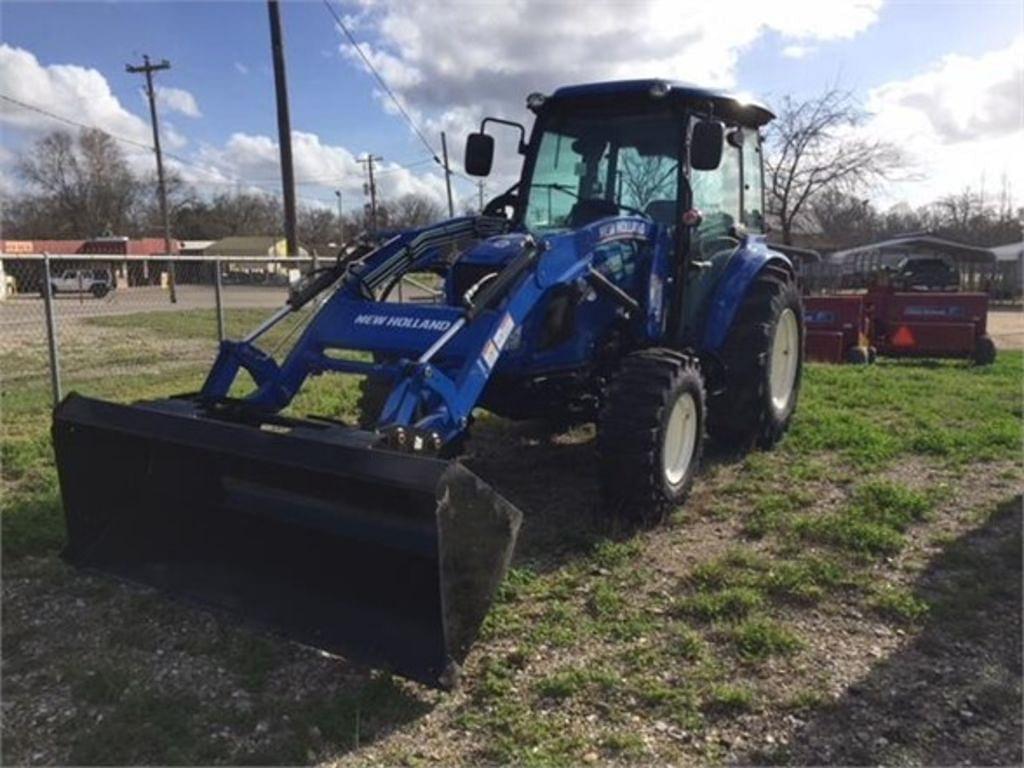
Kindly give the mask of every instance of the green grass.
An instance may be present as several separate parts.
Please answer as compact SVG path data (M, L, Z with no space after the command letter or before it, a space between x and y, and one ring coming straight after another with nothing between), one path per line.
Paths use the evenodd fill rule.
M983 460L1015 459L1019 454L1021 441L1020 423L1022 412L1019 389L1023 360L1019 352L1002 351L993 366L974 367L960 361L902 361L884 360L875 365L863 367L808 365L800 405L786 449L801 457L824 451L833 451L864 470L884 465L903 454L937 457L954 464Z
M707 621L714 621L744 617L763 606L763 599L759 591L746 587L728 587L715 591L698 593L685 599L680 606L682 614L692 616Z
M92 317L85 320L87 324L103 328L143 330L159 336L180 339L196 339L215 342L217 338L217 322L215 309L194 309L186 312L150 312L134 314ZM227 338L238 338L249 332L272 313L273 309L247 308L243 309L226 309L225 314L225 334ZM294 327L305 319L305 313L299 313L282 322L268 333L261 345L269 347L287 335Z
M202 723L197 720L198 702L192 697L181 695L163 695L151 692L135 692L120 696L107 710L102 720L78 731L71 746L70 763L84 765L107 764L202 764L226 757L215 747L216 743L200 738Z
M700 633L688 627L678 626L671 631L668 642L670 655L689 662L698 661L706 657L708 650L707 644Z
M884 617L901 622L917 622L926 617L930 609L929 603L916 596L906 589L891 585L887 585L876 589L874 594L870 597L868 603L870 607Z
M574 667L561 670L541 679L535 686L538 695L545 698L560 699L568 698L590 688L594 688L600 693L607 694L614 691L621 682L621 677L609 668L601 666L594 667Z
M722 557L702 563L690 574L689 581L698 590L698 594L682 605L706 619L726 618L730 615L728 609L739 597L746 609L731 612L732 617L745 615L769 601L780 602L812 603L822 599L827 593L844 585L847 580L846 567L834 559L815 554L805 554L789 559L779 556L769 557L744 549L734 549Z
M848 552L870 557L894 554L902 548L904 540L902 533L913 523L923 520L933 505L933 499L927 495L887 481L869 481L859 486L847 504L839 511L824 515L802 515L793 519L792 530L800 539L829 545Z
M930 622L967 616L972 605L1004 594L1008 564L980 583L970 554L950 545L946 567L965 569L946 594L872 588L873 569L887 567L879 558L900 551L909 530L928 520L938 496L869 476L915 456L952 470L975 461L1019 460L1021 355L1004 353L989 370L951 363L885 362L871 368L810 366L793 429L775 453L757 453L717 471L735 474L709 506L753 539L680 575L660 576L648 562L650 535L610 541L582 521L565 535L571 546L519 555L484 625L479 656L471 656L463 698L437 710L438 727L463 731L478 750L460 756L461 762L576 766L588 755L628 762L662 760L637 733L657 719L699 735L706 724L768 708L808 712L826 705L811 679L787 699L750 679L764 660L797 654L805 643L783 619L812 605L827 613L838 599L852 599L913 632ZM279 642L245 632L213 630L174 635L175 612L141 598L121 611L100 659L86 674L69 661L68 681L76 704L102 710L102 723L75 721L65 739L73 763L301 763L332 758L429 711L430 699L383 675L320 697L277 701L287 664ZM24 556L52 558L64 543L64 527L48 434L50 401L41 377L2 391L4 481L0 503L5 569L30 567ZM91 324L144 339L142 351L125 346L108 359L73 359L71 382L85 394L125 401L196 389L209 363L200 359L161 360L163 338L214 344L215 327L212 311L97 318ZM151 654L172 635L173 651L204 657L221 668L258 706L244 716L153 683L127 678L118 662L122 653ZM355 415L355 379L324 375L311 380L289 411L349 419ZM258 719L269 723L269 736L243 754L230 753L207 733L224 725L251 730ZM267 314L260 309L228 312L229 335L237 335ZM5 657L39 641L5 621ZM425 758L402 751L385 753L387 762L416 764ZM994 554L999 563L1020 557L1018 549ZM831 512L812 512L827 490ZM652 535L664 543L681 530L670 528ZM269 335L268 347L282 340L287 329Z
M727 714L732 715L753 710L755 701L755 694L751 689L728 684L721 684L713 687L706 699L703 707L706 712L717 714Z
M778 622L764 618L751 618L728 629L725 635L734 646L738 655L742 660L750 662L761 662L773 656L788 656L800 650L804 644L798 636Z

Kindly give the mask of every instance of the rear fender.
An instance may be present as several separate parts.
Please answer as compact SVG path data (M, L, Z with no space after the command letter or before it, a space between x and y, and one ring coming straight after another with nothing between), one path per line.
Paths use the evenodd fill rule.
M792 275L794 266L785 255L769 249L764 237L751 235L747 237L734 254L714 290L704 319L701 337L701 351L707 353L717 352L723 345L741 304L744 298L758 276L769 265L779 265Z

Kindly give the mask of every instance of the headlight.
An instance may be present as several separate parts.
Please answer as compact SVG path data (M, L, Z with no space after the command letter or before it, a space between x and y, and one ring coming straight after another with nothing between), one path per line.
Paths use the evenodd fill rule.
M651 85L649 92L653 98L663 98L668 95L670 89L669 84L663 81L659 81Z

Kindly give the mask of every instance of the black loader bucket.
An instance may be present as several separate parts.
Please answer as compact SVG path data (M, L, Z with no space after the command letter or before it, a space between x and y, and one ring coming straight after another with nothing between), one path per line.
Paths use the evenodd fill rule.
M253 421L182 398L120 406L71 394L54 411L53 438L69 537L65 557L76 565L109 572L196 601L232 611L307 644L386 668L433 686L450 686L506 571L521 519L519 511L466 468L456 463L371 448L372 435L334 424L278 418Z

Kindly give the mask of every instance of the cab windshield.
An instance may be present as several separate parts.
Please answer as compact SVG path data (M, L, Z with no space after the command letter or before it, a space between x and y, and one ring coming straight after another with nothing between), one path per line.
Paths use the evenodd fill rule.
M667 225L674 221L677 198L682 129L678 115L660 114L617 116L554 115L544 125L526 197L524 224L531 232L577 228L600 218L631 212L642 212Z

